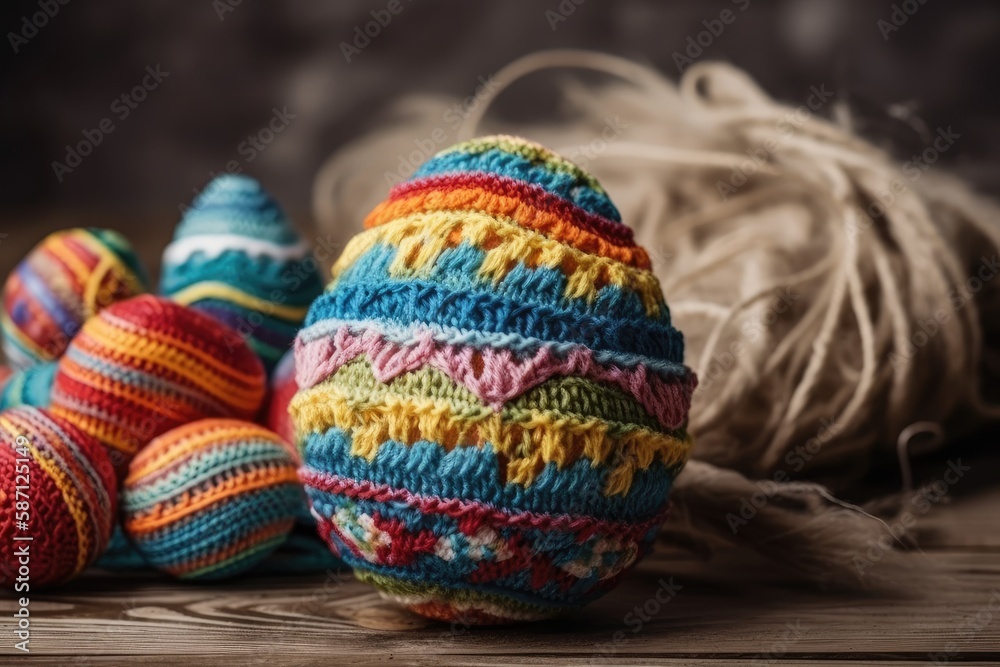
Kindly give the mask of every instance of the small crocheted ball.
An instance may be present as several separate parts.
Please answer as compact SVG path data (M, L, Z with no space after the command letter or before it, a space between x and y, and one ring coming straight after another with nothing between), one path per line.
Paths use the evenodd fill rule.
M256 424L230 419L208 419L181 426L155 439L133 459L122 492L123 525L126 533L148 564L182 579L218 579L244 572L262 561L286 539L294 524L295 512L302 502L302 490L296 476L295 465L278 435Z
M31 367L13 374L0 387L0 410L24 405L38 407L49 407L55 374L58 367L58 362L46 362L39 365Z
M263 403L267 382L262 364L240 336L206 314L153 295L144 295L113 305L87 321L60 361L52 394L52 410L106 445L117 468L122 472L132 456L152 439L182 424L208 417L254 418Z
M161 293L180 303L193 306L216 317L244 336L270 372L291 345L310 304L322 292L322 278L309 246L295 230L278 205L254 179L245 176L223 175L211 182L188 209L163 257Z
M294 426L288 411L290 402L299 389L295 379L294 351L290 350L282 358L274 370L271 377L267 411L265 418L266 426L280 435L285 440L292 445L290 449L297 461L299 456L294 446L295 441Z
M23 369L45 361L58 359L86 320L108 305L148 291L148 279L129 243L117 232L100 229L73 229L50 234L26 256L9 276L4 288L2 322L3 346L8 362L16 369Z
M19 406L0 413L0 585L25 594L36 587L59 583L71 579L93 563L108 543L117 511L117 494L113 468L103 447L72 424L43 409Z
M601 597L644 555L666 516L668 492L692 445L685 428L696 378L683 364L683 338L674 327L646 251L635 245L616 208L592 176L540 146L513 137L492 137L460 144L433 157L372 212L333 268L333 283L313 305L295 345L298 392L291 405L304 461L300 472L323 536L359 577L416 612L434 618L481 624L546 618Z

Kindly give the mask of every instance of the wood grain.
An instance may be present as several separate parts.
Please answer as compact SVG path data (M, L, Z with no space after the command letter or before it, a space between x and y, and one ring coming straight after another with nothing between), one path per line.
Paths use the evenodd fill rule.
M503 629L454 626L432 623L391 606L349 575L244 579L216 585L185 585L155 574L118 575L94 570L61 590L32 598L32 655L49 657L36 664L261 665L399 664L518 665L645 664L664 661L689 665L773 663L815 665L885 662L900 665L928 664L929 656L953 645L948 664L1000 664L1000 604L987 611L992 595L1000 602L1000 545L996 541L1000 496L995 490L941 508L922 520L939 528L936 548L910 558L932 568L903 595L844 595L808 591L773 572L742 570L739 563L703 563L666 551L647 560L619 589L590 607L558 621ZM682 586L676 597L656 611L655 594L664 577ZM992 617L970 631L969 619L986 612ZM641 620L635 609L649 603L649 620ZM2 600L0 614L8 618L14 602ZM8 639L0 655L15 655ZM978 534L968 536L963 523Z

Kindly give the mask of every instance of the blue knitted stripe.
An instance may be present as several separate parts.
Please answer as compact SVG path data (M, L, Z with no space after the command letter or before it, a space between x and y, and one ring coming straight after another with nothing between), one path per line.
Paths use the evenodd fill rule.
M301 501L300 488L292 483L256 490L231 497L172 524L168 528L144 536L140 541L142 554L153 564L161 568L180 567L203 556L219 553L259 529L277 522L286 521Z
M502 482L499 474L500 466L492 447L459 447L447 452L435 443L419 442L409 446L391 441L382 443L373 461L350 454L350 436L342 429L334 427L322 433L307 433L304 439L303 460L307 467L320 472L355 480L365 480L429 497L473 500L518 512L581 515L609 521L642 521L663 510L674 474L664 474L668 469L662 463L654 463L646 470L637 470L629 492L624 495L607 496L603 494L609 468L592 466L590 461L582 459L561 470L554 463L548 463L529 486ZM327 495L308 488L308 494Z
M544 267L530 268L521 263L516 264L504 278L497 283L479 272L487 253L466 241L456 247L444 250L433 264L409 275L390 276L389 268L398 253L397 247L383 243L376 244L338 277L338 282L403 280L414 277L455 290L493 293L521 303L538 303L583 315L589 312L599 312L606 316L624 319L644 319L648 317L638 294L610 285L601 289L595 302L590 302L584 298L569 298L565 297L567 278L561 270ZM663 305L659 319L662 323L669 324L669 310Z
M195 200L191 208L186 211L183 219L176 232L175 239L202 234L240 234L284 245L292 245L300 241L300 237L288 223L287 218L277 203L254 179L239 175L223 175L210 182Z
M124 499L123 509L128 512L138 512L180 496L183 492L190 492L202 486L210 487L216 479L243 469L262 469L273 463L277 466L287 465L288 453L282 446L270 441L254 440L228 441L222 446L199 450L162 475L150 481L144 480L131 489Z
M571 174L553 171L544 163L534 163L521 156L504 151L496 147L482 152L451 151L437 154L415 171L413 179L449 173L473 173L510 178L539 186L553 194L575 204L586 211L620 223L621 219L620 213L605 193L594 190L583 180Z
M337 282L337 289L326 293L314 302L306 319L306 326L328 318L353 319L381 319L401 326L414 321L495 333L514 333L521 336L559 342L588 341L589 348L658 357L683 364L683 336L671 326L649 320L623 320L597 315L579 314L543 305L522 304L485 292L454 291L423 280L395 281L374 280L351 283Z

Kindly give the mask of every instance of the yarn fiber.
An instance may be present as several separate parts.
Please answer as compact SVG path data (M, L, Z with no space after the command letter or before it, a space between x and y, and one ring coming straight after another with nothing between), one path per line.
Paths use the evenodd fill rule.
M99 443L67 421L41 408L20 407L0 412L0 531L0 585L9 589L27 580L29 589L19 588L19 593L26 594L35 587L59 583L71 579L95 561L108 543L117 511L117 489L111 462ZM28 551L27 564L22 559L22 549L26 545ZM16 541L16 537L30 537L31 541ZM26 566L27 575L19 571Z
M262 404L265 392L265 376L262 364L240 337L213 318L198 311L149 294L112 305L87 322L60 361L52 394L53 411L108 446L116 465L122 472L130 459L152 439L176 427L206 417L254 418Z
M58 359L85 321L108 305L147 291L149 283L146 274L128 241L113 230L77 228L54 233L48 236L23 259L9 276L4 287L2 320L3 348L9 364L16 369L24 369L45 361Z
M462 143L433 157L374 209L333 268L333 282L312 307L295 345L298 392L291 405L304 463L300 471L323 537L359 577L415 612L438 619L488 623L546 618L600 597L643 556L664 519L671 482L691 451L685 423L696 378L683 364L683 338L674 327L645 250L635 245L616 208L593 176L537 144L500 135Z
M133 459L121 494L125 532L148 564L182 579L218 579L244 572L260 562L285 541L293 526L295 513L303 500L294 464L279 436L261 426L237 420L207 419L181 426L155 439Z
M51 401L51 394L55 376L58 366L58 362L46 362L12 374L6 381L0 382L0 410L24 405L39 407L48 407Z
M161 293L180 303L191 306L216 317L244 336L270 372L291 345L310 304L322 292L322 280L309 246L291 224L276 202L254 179L245 176L223 175L211 182L184 215L172 242L164 251Z
M282 358L272 373L266 418L266 426L277 433L285 440L292 445L290 449L298 462L299 455L294 445L295 441L294 425L289 414L289 406L291 401L298 389L295 374L294 351L290 349Z

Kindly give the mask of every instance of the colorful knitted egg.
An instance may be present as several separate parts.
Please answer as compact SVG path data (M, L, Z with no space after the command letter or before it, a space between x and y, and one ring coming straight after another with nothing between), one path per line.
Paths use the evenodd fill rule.
M333 282L312 307L295 345L298 392L291 405L304 462L300 472L323 536L359 577L417 613L444 620L485 623L540 619L583 605L607 592L648 550L666 515L668 493L692 446L685 427L696 378L683 364L683 337L674 327L646 252L636 245L613 204L592 176L540 146L514 137L492 137L460 144L433 157L374 210L333 268Z
M206 314L150 294L112 305L87 321L60 361L52 394L52 412L72 422L107 446L120 473L137 451L157 436L188 422L208 417L253 418L262 405L267 382L262 364L240 336Z
M147 291L148 279L129 243L115 231L98 229L72 229L51 234L32 250L10 275L4 287L2 320L3 348L9 363L16 369L24 369L41 362L58 359L86 320L108 305Z
M186 212L164 254L161 293L180 303L193 306L220 319L246 338L269 372L290 347L311 303L322 291L322 280L309 246L295 230L278 205L255 180L245 176L223 175L211 182Z
M105 451L98 442L65 420L39 408L19 407L0 412L0 530L0 585L26 595L37 587L66 581L79 574L98 557L108 543L117 511L117 494L113 468Z
M288 407L298 388L295 378L294 350L288 350L274 370L271 377L267 411L265 418L266 426L277 433L289 443L293 445L290 449L297 461L299 456L294 446L295 439L294 426L288 412Z
M159 436L132 460L121 494L125 533L150 565L183 579L218 579L244 572L262 561L286 539L293 526L295 512L302 502L302 490L296 476L295 465L279 436L261 426L237 420L207 419L187 424Z
M15 373L4 382L0 391L0 410L24 405L39 407L49 407L55 374L58 367L58 362L46 362Z

